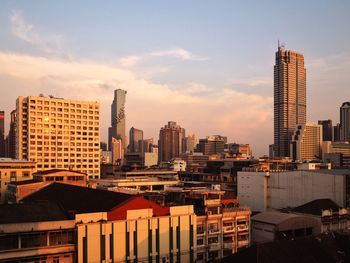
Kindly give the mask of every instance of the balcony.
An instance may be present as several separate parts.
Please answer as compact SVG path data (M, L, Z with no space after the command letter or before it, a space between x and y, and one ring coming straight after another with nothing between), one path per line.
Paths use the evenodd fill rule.
M238 231L248 231L248 226L246 225L237 225Z
M231 233L235 232L235 227L233 226L224 226L223 228L223 232L226 233Z
M208 234L211 235L216 235L220 233L220 230L218 229L213 228L215 229L208 229Z
M223 244L223 248L226 249L233 249L234 247L234 243L232 242L224 242Z
M238 247L244 247L249 245L249 241L247 240L240 240L242 241L238 241Z

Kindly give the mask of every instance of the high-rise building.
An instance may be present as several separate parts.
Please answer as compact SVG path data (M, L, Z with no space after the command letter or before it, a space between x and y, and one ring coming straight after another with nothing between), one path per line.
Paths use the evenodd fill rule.
M7 157L14 158L12 159L16 158L16 119L17 117L16 110L13 110L11 113L10 128L9 133L7 139Z
M183 139L185 136L185 129L176 124L176 122L170 121L169 121L167 125L166 125L160 129L158 146L159 148L159 162L167 162L171 160L173 158L181 156L182 150Z
M153 138L149 138L151 139L144 139L143 142L143 152L152 152L153 142Z
M333 141L336 142L340 141L340 123L338 123L334 126L333 127Z
M126 132L125 123L126 119L125 112L125 104L127 91L120 89L118 89L114 91L114 99L111 105L111 126L109 129L109 143L108 141L109 148L112 152L112 137L121 140L122 146L122 159L123 157L127 146L126 137Z
M323 141L333 141L333 131L332 120L319 120L318 123L320 125L322 125L323 139Z
M224 151L225 145L227 142L227 137L219 135L210 135L212 136L208 136L204 139L200 139L199 142L199 144L197 146L197 152L201 152L205 155L211 155L221 153L225 152Z
M350 141L350 102L344 102L340 108L340 140L343 141Z
M139 129L132 127L129 132L129 151L132 152L143 152L143 131Z
M0 111L0 157L5 157L5 126L4 127L5 119L5 113L4 111Z
M100 134L99 103L73 100L68 100L60 98L37 96L24 97L20 96L16 102L17 125L16 130L16 153L17 159L23 160L24 159L36 162L38 170L63 169L69 169L79 171L88 174L89 178L99 178L100 174Z
M121 139L117 139L113 137L112 138L111 144L112 160L112 164L114 165L118 165L118 166L122 164L121 160L122 160L124 156L123 157L122 143Z
M189 135L184 138L184 142L183 153L189 153L194 152L195 149L198 143L198 140L195 134L191 134L193 135Z
M303 161L309 161L318 159L322 159L322 126L315 124L308 123L305 125L298 125L295 130L292 140L291 145L291 156L294 160Z
M274 71L274 149L276 157L290 157L290 145L293 133L298 124L303 125L306 123L306 70L304 66L304 58L303 54L288 50L284 50L284 47L279 45L276 53Z

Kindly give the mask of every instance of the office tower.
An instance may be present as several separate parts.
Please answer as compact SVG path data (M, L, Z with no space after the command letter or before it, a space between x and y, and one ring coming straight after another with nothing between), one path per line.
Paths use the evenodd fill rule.
M5 157L5 125L4 126L5 120L5 113L4 111L0 111L0 157Z
M318 123L320 125L322 125L323 141L333 141L333 131L332 120L319 120Z
M16 130L16 153L17 159L25 159L37 162L37 170L62 169L67 169L76 170L88 174L89 178L99 178L100 172L100 134L99 103L64 99L51 97L35 96L24 97L20 96L16 102L17 125Z
M134 153L137 152L143 152L143 131L139 129L132 127L129 132L129 151Z
M117 139L113 137L112 138L111 144L112 160L112 164L115 165L120 165L122 164L121 160L124 158L123 153L124 152L122 148L122 141L121 139Z
M195 149L198 143L198 141L195 135L196 134L191 134L193 135L189 135L185 137L184 142L185 142L184 144L183 153L187 153L194 152Z
M197 146L197 152L201 152L205 155L211 155L221 153L225 152L224 151L225 145L227 142L227 137L219 135L210 135L212 136L208 136L204 139L200 139L199 142L199 144Z
M147 139L143 140L143 151L146 152L152 152L153 142L153 138L149 138L151 139Z
M118 89L114 91L114 99L112 104L111 105L111 126L109 129L109 140L108 144L109 146L109 150L112 150L112 138L118 139L121 140L122 146L122 158L123 158L125 150L127 146L126 140L126 136L125 119L126 121L125 111L126 91L121 89Z
M340 108L340 140L343 141L350 141L350 102L344 102Z
M291 156L294 160L303 161L307 161L319 159L322 159L322 126L315 124L308 123L304 125L298 125L295 130L292 139L291 146Z
M11 112L10 119L10 128L9 133L7 139L8 151L7 156L14 159L16 158L16 117L17 119L16 110L14 110Z
M166 125L160 129L158 146L159 148L159 162L167 162L171 160L172 158L179 157L182 152L182 149L183 139L185 135L185 130L178 125L177 126L176 122L169 121L167 125Z
M340 141L340 123L338 123L334 126L333 127L333 141L336 142Z
M274 149L276 157L290 157L290 145L293 133L298 124L303 125L306 123L306 70L304 66L304 59L303 54L288 50L284 50L284 47L279 45L276 53L274 69Z

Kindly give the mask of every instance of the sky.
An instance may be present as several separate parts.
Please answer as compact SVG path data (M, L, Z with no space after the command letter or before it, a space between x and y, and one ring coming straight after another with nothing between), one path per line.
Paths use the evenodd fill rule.
M339 122L339 108L344 101L350 101L350 15L350 1L258 1L109 1L13 1L1 0L0 8L0 109L5 110L8 130L9 114L15 107L17 97L43 94L66 98L101 102L101 139L107 142L107 129L110 124L110 105L113 100L113 91L118 88L127 90L126 114L127 132L133 126L144 131L144 137L158 139L159 129L169 121L175 121L184 128L188 134L194 133L200 138L214 134L228 136L228 142L249 143L255 156L267 154L269 144L273 143L273 73L274 57L278 40L285 44L285 48L295 50L304 54L307 77L307 117L309 122L316 122L321 119L332 119L334 123Z

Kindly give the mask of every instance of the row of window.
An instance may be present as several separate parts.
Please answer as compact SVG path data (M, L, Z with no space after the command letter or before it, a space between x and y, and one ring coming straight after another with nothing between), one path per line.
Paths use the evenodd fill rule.
M99 109L99 105L83 104L85 103L79 104L81 103L64 102L60 102L45 100L33 100L33 99L29 101L29 104L46 105L58 106L71 107L81 108L88 109L86 108L93 109ZM25 104L24 102L23 106L27 106L26 102Z

